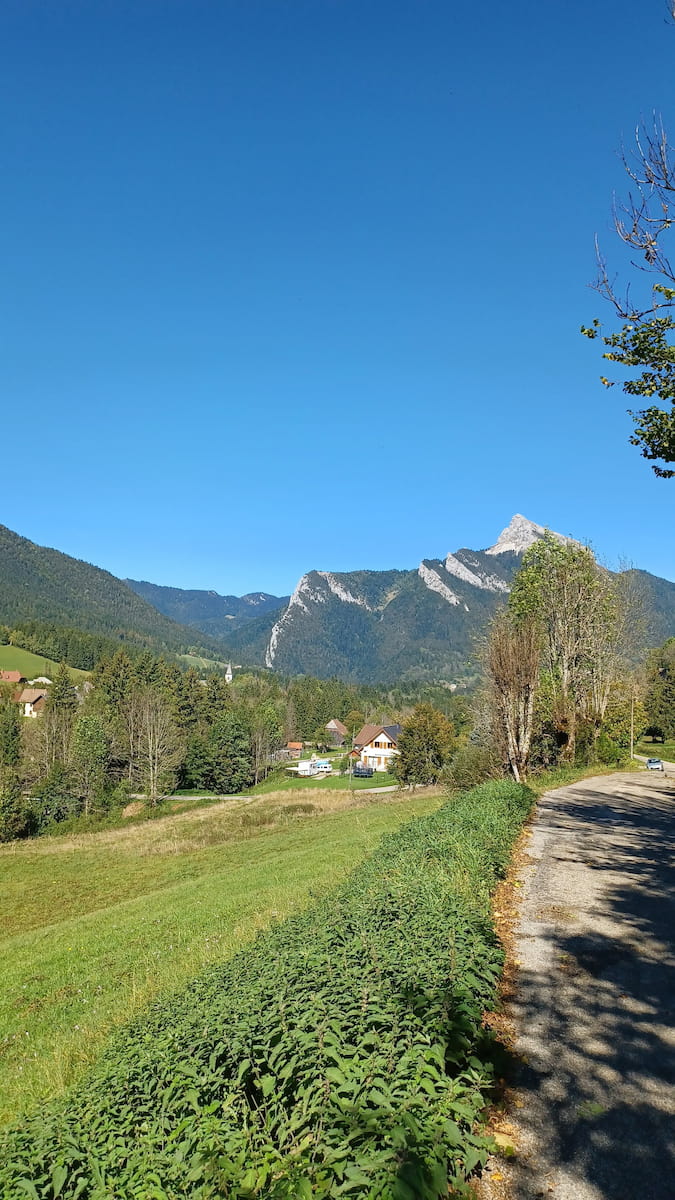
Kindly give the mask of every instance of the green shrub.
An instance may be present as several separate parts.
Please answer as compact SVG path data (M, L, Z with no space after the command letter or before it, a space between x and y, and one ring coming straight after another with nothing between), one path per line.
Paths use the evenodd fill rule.
M493 750L487 747L469 743L458 750L442 773L440 780L452 789L463 790L470 789L491 779L496 779L503 775L503 768L496 758Z
M9 777L0 781L0 842L7 842L23 838L34 836L39 828L39 815L33 802L22 794L18 780L10 774Z
M383 839L374 855L355 870L344 885L300 915L272 927L232 960L201 975L188 990L158 1004L116 1040L89 1077L64 1101L47 1106L0 1139L0 1193L6 1197L27 1194L37 1200L132 1200L216 1200L367 1197L372 1200L437 1200L458 1186L486 1155L486 1145L474 1129L491 1077L491 1043L481 1016L493 999L502 958L490 921L489 898L534 796L526 787L503 781L485 784Z
M624 748L622 748L605 733L601 732L597 739L595 750L595 755L598 762L604 765L610 765L614 764L619 765L628 761L629 756Z

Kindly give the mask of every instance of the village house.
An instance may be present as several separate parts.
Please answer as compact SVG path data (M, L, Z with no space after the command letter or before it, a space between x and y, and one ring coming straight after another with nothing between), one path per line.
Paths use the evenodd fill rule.
M0 673L0 683L8 683L17 684L26 682L26 678L17 670L2 670Z
M398 741L401 731L401 726L397 724L386 726L382 725L366 724L355 737L354 744L354 756L362 765L370 767L377 771L385 771L389 770L392 760L398 753Z
M332 719L326 724L325 728L328 733L332 746L343 746L348 735L348 731L345 725L338 719Z
M45 701L48 694L45 689L25 688L21 692L13 698L22 706L24 716L35 718L44 710Z

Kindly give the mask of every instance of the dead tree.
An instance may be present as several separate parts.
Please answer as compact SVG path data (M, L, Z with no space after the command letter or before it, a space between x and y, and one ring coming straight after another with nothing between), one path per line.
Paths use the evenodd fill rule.
M526 777L532 740L535 700L539 676L541 655L539 630L535 622L514 620L507 611L496 616L491 628L486 650L486 665L494 718L503 737L510 768L516 781L520 782Z

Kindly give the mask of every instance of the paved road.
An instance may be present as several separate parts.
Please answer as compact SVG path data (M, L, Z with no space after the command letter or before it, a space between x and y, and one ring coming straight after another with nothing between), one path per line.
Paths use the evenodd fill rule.
M522 966L515 1012L519 1050L524 1056L514 1117L518 1155L505 1169L514 1198L548 1196L558 1200L675 1200L675 780L646 773L597 777L543 796L528 849L533 861L526 871L517 953Z

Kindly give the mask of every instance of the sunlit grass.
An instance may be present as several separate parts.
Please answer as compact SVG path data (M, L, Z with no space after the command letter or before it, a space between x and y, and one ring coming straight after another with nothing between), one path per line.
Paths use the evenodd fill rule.
M401 798L396 792L374 801L316 788L302 794L285 792L255 800L231 801L116 830L14 843L0 848L0 1120L9 1120L19 1111L63 1090L95 1059L113 1028L135 1016L151 1000L184 983L204 966L234 953L275 917L283 917L334 884L376 845L382 834L439 805L440 793Z
M635 745L635 753L648 757L655 757L663 759L667 761L675 762L675 740L670 739L663 742L641 741Z

